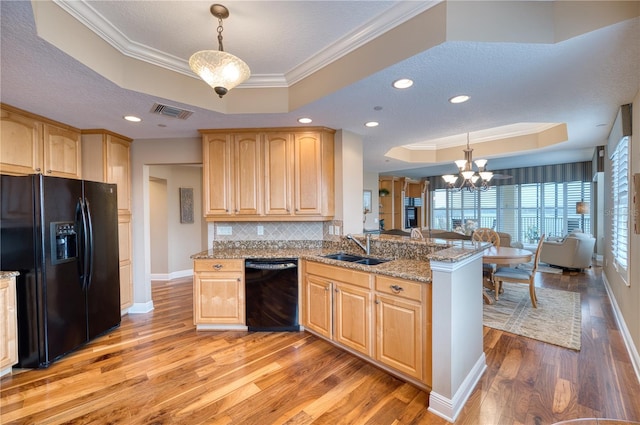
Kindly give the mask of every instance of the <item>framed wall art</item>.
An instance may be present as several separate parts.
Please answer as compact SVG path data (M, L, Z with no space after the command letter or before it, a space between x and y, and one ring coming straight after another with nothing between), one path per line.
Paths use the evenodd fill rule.
M193 192L193 188L179 188L180 198L180 223L194 223L194 211Z

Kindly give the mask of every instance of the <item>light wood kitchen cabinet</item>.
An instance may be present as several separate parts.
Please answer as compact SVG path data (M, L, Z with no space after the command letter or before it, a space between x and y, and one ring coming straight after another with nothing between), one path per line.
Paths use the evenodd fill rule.
M120 285L121 309L125 310L133 305L133 288L132 265L133 258L131 240L132 231L131 222L131 180L130 147L132 140L104 129L82 130L83 177L87 180L117 184L118 222Z
M303 289L303 322L304 326L329 339L333 338L332 303L332 285L330 281L314 275L306 274L304 278Z
M338 342L368 356L373 356L372 331L372 325L371 302L372 296L370 290L343 282L334 282L334 302L335 330L334 339Z
M293 134L289 133L268 133L264 135L264 164L265 180L264 189L265 215L278 215L285 216L293 214L293 207L292 203L293 195L293 151L294 147Z
M10 372L12 366L18 362L17 318L16 291L16 286L15 277L5 277L0 280L0 376Z
M303 262L303 296L302 315L305 328L392 372L426 388L431 387L431 285L423 283L308 261Z
M334 131L322 128L274 128L269 129L219 130L200 130L203 136L203 172L204 214L207 220L248 221L263 221L328 220L334 216Z
M322 216L327 212L333 215L334 207L333 186L334 188L333 133L330 141L325 139L329 135L315 131L313 132L294 133L294 185L295 215L314 216ZM331 197L326 196L325 191L331 187Z
M234 209L232 205L233 200L232 145L231 135L221 134L207 134L203 136L203 187L205 216L224 216L231 215Z
M306 312L311 311L315 313L312 317L308 315L304 317L308 320L304 325L316 330L319 326L309 320L327 317L321 323L329 326L333 322L333 332L324 332L323 335L343 345L368 356L373 356L372 334L371 293L371 278L369 273L307 261L305 269L305 278L309 289L306 293ZM330 295L333 288L333 296Z
M194 324L200 329L213 329L246 328L244 269L244 260L204 259L195 259L194 264Z
M205 135L203 139L203 175L205 191L205 216L241 216L246 215L255 216L262 213L262 141L260 135L255 133L226 134Z
M30 174L41 173L42 175L81 179L81 141L80 130L74 128L4 104L0 107L0 138L2 142L0 146L0 172L8 174Z
M404 373L422 381L431 382L431 336L430 315L426 314L427 306L431 304L430 290L431 286L411 281L383 276L375 276L376 338L376 360Z

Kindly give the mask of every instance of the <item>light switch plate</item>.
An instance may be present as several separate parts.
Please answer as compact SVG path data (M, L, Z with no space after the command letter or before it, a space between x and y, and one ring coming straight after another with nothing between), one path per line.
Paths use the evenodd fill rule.
M264 226L262 225L258 225L257 228L257 235L264 235Z
M341 235L341 227L339 226L334 226L334 235Z

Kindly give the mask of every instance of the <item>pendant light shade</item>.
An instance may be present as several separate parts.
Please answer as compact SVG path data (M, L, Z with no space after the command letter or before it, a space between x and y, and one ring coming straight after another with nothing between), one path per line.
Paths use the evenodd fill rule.
M212 88L221 98L230 90L247 80L250 76L250 70L247 64L237 57L229 53L224 52L222 42L222 20L229 16L228 10L224 5L215 4L210 7L211 13L218 18L218 34L219 50L205 50L196 52L189 58L189 67Z

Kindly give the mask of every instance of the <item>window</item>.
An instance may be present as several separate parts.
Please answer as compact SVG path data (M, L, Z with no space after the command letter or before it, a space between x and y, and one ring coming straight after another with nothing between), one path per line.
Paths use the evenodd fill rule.
M611 245L614 265L626 282L627 278L628 231L629 176L628 159L629 155L629 137L623 137L616 147L611 158L612 162L612 195L613 199L612 208L612 230Z
M493 186L486 192L452 191L437 189L433 192L432 215L432 228L437 229L455 230L460 224L472 219L480 227L488 227L511 234L512 240L528 244L536 244L542 235L551 236L563 236L575 229L584 229L589 233L591 228L589 215L581 215L576 212L576 202L590 202L591 184L586 181L571 181L560 183L534 183Z

